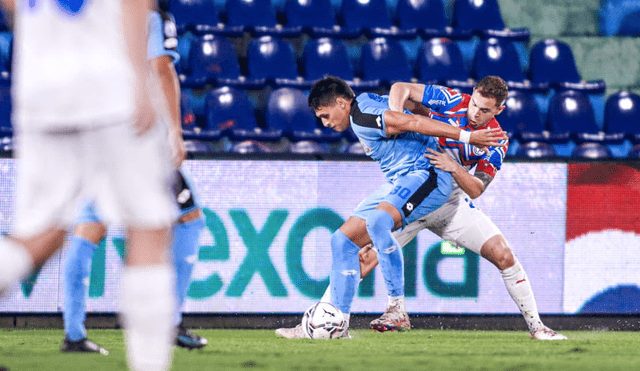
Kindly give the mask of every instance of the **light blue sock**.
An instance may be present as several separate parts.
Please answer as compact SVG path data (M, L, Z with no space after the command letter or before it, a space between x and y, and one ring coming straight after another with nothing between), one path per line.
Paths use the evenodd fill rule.
M388 212L381 210L375 210L367 216L366 223L367 230L372 241L378 252L378 259L385 281L389 296L394 297L404 296L404 269L402 251L399 245L392 235L392 230L394 225L394 221L392 217Z
M332 267L330 276L331 296L331 302L344 313L349 315L352 302L356 292L356 288L359 282L360 276L360 269L358 255L360 248L351 241L347 237L342 231L338 230L332 235L331 241L332 257Z
M176 274L176 293L177 303L176 312L174 316L174 322L177 326L182 320L181 308L186 298L191 280L191 276L195 262L196 262L199 245L200 234L205 224L203 216L192 221L174 226L173 247L174 262Z
M86 337L86 330L84 323L86 316L86 301L87 299L92 256L97 245L83 238L74 235L71 240L70 247L66 255L64 275L64 308L63 317L65 333L69 340L74 341L78 341Z

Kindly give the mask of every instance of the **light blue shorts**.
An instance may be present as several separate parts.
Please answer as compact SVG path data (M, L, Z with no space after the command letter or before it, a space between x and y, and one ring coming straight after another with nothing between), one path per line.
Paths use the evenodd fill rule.
M413 171L390 182L384 184L361 202L352 214L353 217L366 219L368 214L375 209L382 202L389 203L401 212L404 226L428 214L437 209L445 203L451 193L453 179L449 172L430 167L424 170Z

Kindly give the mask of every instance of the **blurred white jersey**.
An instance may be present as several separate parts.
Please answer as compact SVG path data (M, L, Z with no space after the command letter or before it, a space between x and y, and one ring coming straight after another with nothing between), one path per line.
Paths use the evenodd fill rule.
M14 124L20 130L59 130L78 129L101 126L116 122L131 120L134 110L134 75L130 60L127 54L123 31L121 0L16 0L14 62L13 67Z

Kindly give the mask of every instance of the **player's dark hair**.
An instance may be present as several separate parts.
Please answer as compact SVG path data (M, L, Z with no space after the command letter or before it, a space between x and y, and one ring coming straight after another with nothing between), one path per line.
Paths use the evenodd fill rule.
M498 76L486 76L479 81L474 88L484 97L489 98L494 98L496 101L496 106L499 107L503 105L506 100L508 93L508 87L506 83L503 79Z
M348 100L351 100L355 98L355 94L345 81L337 77L328 76L314 83L308 99L308 104L311 109L316 110L317 108L332 105L338 97L342 97Z

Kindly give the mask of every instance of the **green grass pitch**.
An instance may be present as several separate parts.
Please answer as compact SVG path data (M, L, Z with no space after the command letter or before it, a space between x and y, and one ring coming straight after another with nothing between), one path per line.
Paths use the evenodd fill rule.
M315 341L305 339L293 340L276 338L272 330L198 330L199 334L209 339L209 345L199 352L175 348L173 370L330 370L334 371L465 370L508 370L512 371L535 370L640 370L640 332L603 332L567 331L563 333L569 337L569 341L532 341L526 332L492 331L416 330L405 333L375 333L369 330L353 330L351 340ZM110 351L110 356L79 354L60 354L59 349L63 335L62 330L0 330L0 365L11 371L82 370L98 371L107 370L126 370L122 332L117 330L90 330L89 337Z

